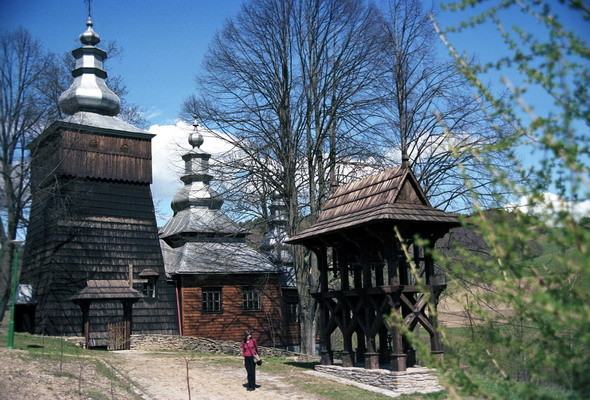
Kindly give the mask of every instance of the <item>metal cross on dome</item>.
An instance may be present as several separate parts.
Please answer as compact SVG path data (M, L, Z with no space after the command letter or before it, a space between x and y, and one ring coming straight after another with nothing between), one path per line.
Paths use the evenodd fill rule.
M91 14L91 10L92 0L84 0L84 3L86 3L88 7L88 15L90 18Z

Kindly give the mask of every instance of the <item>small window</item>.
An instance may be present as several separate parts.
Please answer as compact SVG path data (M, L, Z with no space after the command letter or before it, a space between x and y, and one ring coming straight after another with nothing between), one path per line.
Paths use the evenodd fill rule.
M90 148L94 149L98 147L98 143L96 139L91 139L89 142L89 148Z
M120 146L120 151L123 153L129 153L129 146L126 144L124 144Z
M202 288L202 308L203 312L208 313L217 313L221 312L221 288Z
M143 293L146 297L151 298L156 298L156 281L157 277L151 276L146 279L146 281L143 285Z
M247 311L256 311L260 310L260 291L257 289L249 287L245 287L247 288L243 288L243 309Z
M286 306L286 313L287 323L297 323L299 322L298 313L298 304L296 303L287 303Z
M148 298L156 298L157 295L156 290L156 286L159 274L155 269L149 268L145 268L139 273L139 277L143 279L139 281L143 283L143 287L142 294Z

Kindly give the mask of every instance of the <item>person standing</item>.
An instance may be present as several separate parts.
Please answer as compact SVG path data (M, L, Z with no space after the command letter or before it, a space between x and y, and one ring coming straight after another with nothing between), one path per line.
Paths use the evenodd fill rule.
M255 390L256 386L256 366L254 356L258 354L258 347L256 339L253 339L249 331L246 331L242 343L242 354L244 358L244 365L247 372L247 390L251 391Z

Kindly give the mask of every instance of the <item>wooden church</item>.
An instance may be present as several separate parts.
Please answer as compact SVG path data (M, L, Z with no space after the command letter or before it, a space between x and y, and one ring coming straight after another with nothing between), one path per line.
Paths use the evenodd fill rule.
M249 232L230 219L221 209L224 199L209 185L213 178L209 170L210 154L201 149L204 140L195 120L194 131L188 138L193 149L182 156L185 163L185 171L181 179L184 185L173 198L172 207L174 214L161 230L160 235L167 275L175 283L178 298L180 335L204 337L220 340L240 341L246 329L250 331L261 345L289 348L299 343L298 324L285 313L289 310L284 293L292 289L285 282L285 271L281 264L254 249L245 241Z
M316 223L288 240L288 243L304 245L316 255L320 272L320 290L315 295L319 301L320 323L321 363L327 365L333 364L332 333L338 328L343 338L342 366L348 367L363 364L367 369L386 368L402 372L415 363L413 349L403 336L398 326L385 316L394 315L412 332L420 325L429 333L432 353L441 358L443 353L437 329L436 310L438 299L445 286L445 281L438 276L430 251L438 240L459 223L457 216L432 207L420 187L405 156L402 165L340 187L328 199ZM417 236L427 242L416 241Z
M116 118L120 108L120 100L106 85L103 64L107 54L96 46L100 41L89 16L86 31L80 35L81 46L72 52L76 62L71 87L60 96L59 106L69 117L52 123L31 145L31 168L32 204L20 282L32 286L37 298L37 305L30 317L34 322L31 332L53 335L80 335L87 332L90 346L106 346L109 324L125 324L136 333L178 333L178 326L174 286L166 279L150 187L152 179L151 152L152 135Z

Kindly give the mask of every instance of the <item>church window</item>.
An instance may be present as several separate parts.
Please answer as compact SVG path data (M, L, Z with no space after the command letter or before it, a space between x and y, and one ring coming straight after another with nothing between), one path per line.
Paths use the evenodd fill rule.
M221 306L221 288L202 288L202 308L203 312L208 313L218 313L222 311Z
M297 303L287 303L286 306L286 315L287 323L297 323L299 322L298 311L298 307Z
M260 304L260 292L258 289L250 287L244 287L243 290L243 309L247 311L257 311L261 309Z
M158 277L149 276L143 284L143 293L146 297L151 298L156 298L156 278Z

